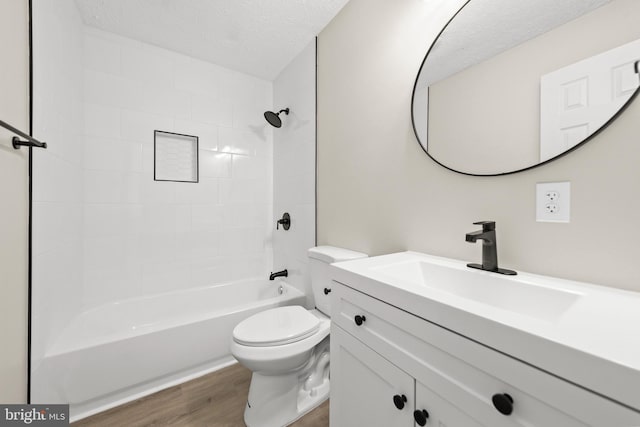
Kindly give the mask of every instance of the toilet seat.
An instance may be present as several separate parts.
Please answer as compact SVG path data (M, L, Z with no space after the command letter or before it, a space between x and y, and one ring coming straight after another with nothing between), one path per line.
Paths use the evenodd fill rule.
M320 320L303 307L299 306L287 306L267 310L256 314L239 323L233 330L233 340L239 344L251 347L272 347L295 343L316 334L320 326Z

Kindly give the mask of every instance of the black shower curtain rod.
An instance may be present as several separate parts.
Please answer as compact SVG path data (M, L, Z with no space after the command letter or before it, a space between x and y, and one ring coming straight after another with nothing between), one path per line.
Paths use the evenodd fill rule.
M18 149L22 146L30 146L42 148L47 148L47 142L41 142L16 128L1 120L0 121L0 126L26 139L28 141L23 141L17 137L13 137L12 142L14 149Z

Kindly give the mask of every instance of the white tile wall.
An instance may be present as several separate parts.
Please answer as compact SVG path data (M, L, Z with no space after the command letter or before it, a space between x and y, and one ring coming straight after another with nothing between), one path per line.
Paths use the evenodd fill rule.
M83 152L82 145L83 123L82 90L83 69L82 22L73 0L61 0L54 3L47 0L33 0L34 62L34 116L33 120L34 136L48 143L48 150L34 150L33 199L33 317L32 334L34 367L71 318L80 311L83 296L82 275L83 240L82 236L83 210L82 201L83 195L82 172Z
M93 306L130 297L203 286L252 277L266 277L272 266L272 131L261 115L272 108L272 83L145 44L83 26L73 0L34 0L34 109L34 135L50 143L48 151L34 150L34 358L36 362L73 316ZM153 143L154 129L199 136L200 175L198 184L153 181Z
M279 109L290 107L290 115L282 116L283 124L281 128L274 130L274 201L273 222L280 218L284 212L290 212L292 224L288 231L274 230L274 271L287 268L289 272L288 281L306 293L308 307L314 307L308 271L307 250L315 245L315 157L316 153L315 132L315 41L307 46L282 72L274 82L274 108Z
M84 109L85 113L84 168L84 242L85 248L84 307L134 296L216 284L231 280L267 275L272 263L271 230L269 218L272 204L272 133L261 114L272 107L272 84L267 82L162 49L86 27L84 31ZM153 139L154 129L199 136L199 183L158 182L153 180Z
M36 20L34 94L36 136L48 141L51 149L37 152L34 162L34 305L35 319L34 354L37 358L71 318L82 309L125 298L208 285L256 276L265 277L268 272L288 267L292 284L311 295L306 250L315 245L315 43L310 44L279 76L274 87L271 83L155 47L93 29L83 27L72 0L59 1L35 0ZM200 183L157 182L153 180L153 130L162 130L200 136ZM292 108L281 129L274 130L263 120L262 112L286 106ZM275 222L286 210L292 214L292 229L275 233Z

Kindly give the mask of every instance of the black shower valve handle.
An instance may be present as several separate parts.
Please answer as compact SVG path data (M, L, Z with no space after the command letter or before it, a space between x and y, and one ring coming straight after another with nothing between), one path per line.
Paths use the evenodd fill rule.
M279 229L279 225L282 224L285 231L290 229L291 221L289 213L285 212L282 218L278 220L277 221L277 230Z

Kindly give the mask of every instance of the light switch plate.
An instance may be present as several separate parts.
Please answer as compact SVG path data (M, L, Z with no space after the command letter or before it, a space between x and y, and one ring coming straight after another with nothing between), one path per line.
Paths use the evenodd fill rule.
M550 182L548 183L537 183L536 188L536 221L541 222L555 222L566 223L570 222L570 182Z

